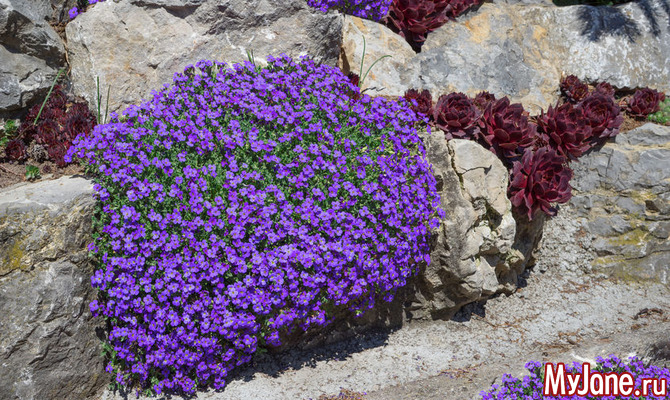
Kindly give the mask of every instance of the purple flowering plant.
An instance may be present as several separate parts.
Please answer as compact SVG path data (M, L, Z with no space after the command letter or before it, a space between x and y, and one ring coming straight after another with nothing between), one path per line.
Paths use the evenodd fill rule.
M307 0L307 5L317 8L323 12L325 12L331 9L336 9L343 13L379 22L385 17L387 16L392 0Z
M594 400L598 399L605 400L628 399L662 400L652 394L646 397L598 396L599 397L574 395L568 396L543 396L544 380L544 364L536 361L530 361L524 366L531 374L522 378L515 378L508 374L503 375L501 385L493 384L491 390L479 392L483 400L539 400L543 399L564 400ZM662 368L651 365L646 365L640 360L635 357L630 357L628 364L614 355L606 357L596 357L596 366L591 370L606 373L631 373L635 379L635 387L640 388L641 381L646 378L659 379L665 378L670 384L670 371L666 368ZM582 373L582 364L573 361L573 365L565 365L565 373ZM570 388L570 384L566 381L566 387Z
M77 5L71 8L68 12L68 13L70 20L74 19L75 18L82 13L86 11L86 9L89 5L93 5L99 2L102 2L106 0L78 0Z
M199 387L223 388L232 369L249 361L258 349L279 345L287 333L328 325L335 310L347 308L359 314L379 300L391 301L395 291L429 259L429 232L439 224L439 197L423 145L416 132L417 117L406 100L391 101L362 94L340 70L303 58L296 60L283 56L269 59L264 69L249 62L228 68L224 63L201 61L175 76L173 84L153 93L153 99L128 108L121 117L113 113L109 124L98 125L89 136L78 136L67 157L86 159L95 173L99 211L95 220L96 236L89 249L99 262L91 281L100 296L89 305L93 315L105 317L111 327L104 347L110 360L106 370L115 373L118 384L140 387L158 393L165 390L192 393Z

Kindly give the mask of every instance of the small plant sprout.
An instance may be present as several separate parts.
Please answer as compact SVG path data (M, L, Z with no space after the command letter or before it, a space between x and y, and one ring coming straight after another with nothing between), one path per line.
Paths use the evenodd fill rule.
M26 180L31 181L38 180L41 176L39 168L36 166L30 165L26 165L26 169L25 176Z

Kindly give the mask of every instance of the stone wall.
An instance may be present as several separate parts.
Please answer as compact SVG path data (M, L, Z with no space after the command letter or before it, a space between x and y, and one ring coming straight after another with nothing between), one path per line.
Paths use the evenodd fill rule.
M65 177L57 180L25 185L0 192L0 398L9 400L82 399L95 396L111 379L104 371L100 342L95 329L103 329L102 321L92 320L88 305L93 298L94 291L90 284L92 269L87 257L87 245L91 240L91 217L94 207L91 183L81 178Z

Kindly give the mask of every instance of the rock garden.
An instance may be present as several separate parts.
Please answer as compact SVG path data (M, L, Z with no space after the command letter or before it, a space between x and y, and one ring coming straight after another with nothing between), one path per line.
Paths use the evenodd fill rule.
M48 399L199 398L210 399L511 399L542 398L545 364L563 362L577 372L587 363L597 371L661 379L670 391L670 26L668 0L606 3L493 0L176 0L0 0L0 399ZM629 398L666 399L661 391Z

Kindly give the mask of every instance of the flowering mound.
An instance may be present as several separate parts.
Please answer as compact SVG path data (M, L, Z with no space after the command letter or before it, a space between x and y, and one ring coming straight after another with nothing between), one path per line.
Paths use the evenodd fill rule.
M556 400L635 399L659 400L666 399L666 395L657 396L653 392L653 385L648 385L649 391L648 396L639 396L605 395L605 388L594 389L597 393L599 390L602 394L585 396L575 394L562 396L543 396L544 384L544 366L541 362L531 361L524 366L531 374L521 379L515 378L508 374L503 375L501 385L493 385L491 390L479 392L483 400L532 400L549 399ZM643 379L664 379L668 387L664 388L666 393L670 388L670 371L666 368L661 368L651 365L647 366L640 360L632 356L627 364L615 356L611 354L608 358L596 357L597 365L591 370L606 374L631 374L636 389L644 390L641 384ZM565 373L582 374L582 364L574 362L572 366L566 364ZM566 378L566 388L569 392L570 384Z
M99 234L91 248L101 262L91 281L101 295L90 307L94 315L104 315L111 324L107 347L111 358L108 369L116 372L119 384L139 384L159 392L167 388L191 393L199 386L224 387L228 372L249 360L259 346L278 346L283 333L327 324L334 310L345 306L358 313L379 299L390 300L395 290L429 258L428 232L439 223L435 214L439 199L429 164L414 127L418 119L405 100L394 102L362 95L356 101L350 94L359 90L338 70L303 59L296 61L285 56L269 59L266 69L247 63L227 70L225 64L203 61L175 76L173 85L155 93L152 100L126 110L126 120L113 116L112 123L98 126L89 137L79 137L70 155L86 158L99 175L96 186L102 210L96 224Z

